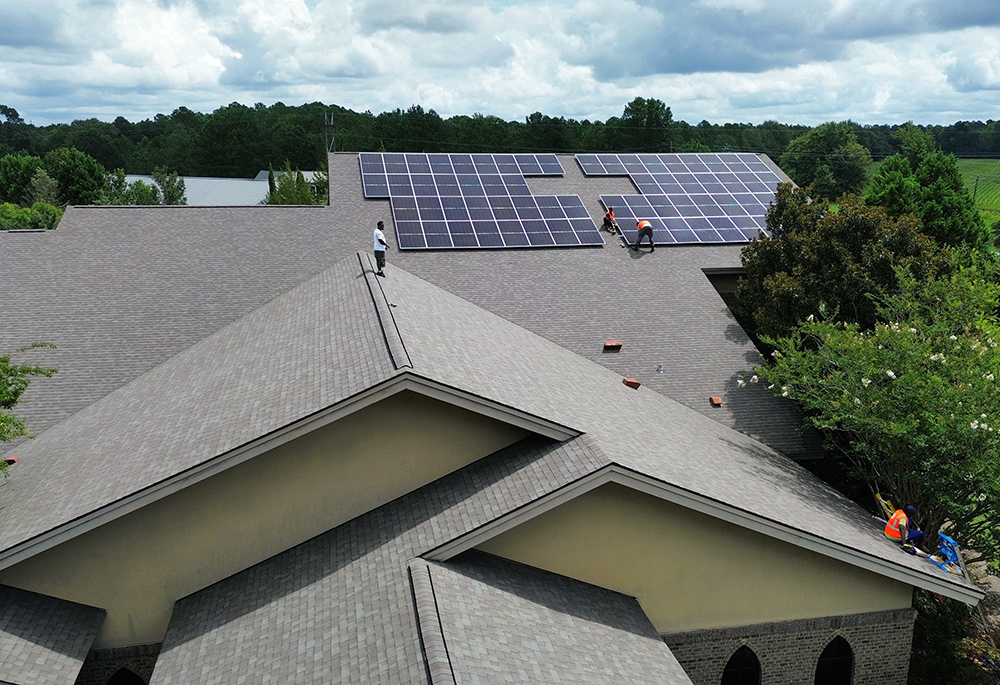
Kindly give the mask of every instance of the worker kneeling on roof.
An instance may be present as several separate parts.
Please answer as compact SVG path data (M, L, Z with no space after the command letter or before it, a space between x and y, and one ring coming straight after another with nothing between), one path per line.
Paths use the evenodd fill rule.
M915 523L916 511L913 506L906 506L905 508L896 510L887 522L884 533L887 537L902 543L903 547L913 549L912 545L923 541L924 536L923 532L917 529Z

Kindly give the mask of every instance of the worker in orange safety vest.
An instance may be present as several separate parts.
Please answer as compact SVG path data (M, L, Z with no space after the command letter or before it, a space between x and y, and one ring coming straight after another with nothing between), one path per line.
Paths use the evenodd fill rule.
M639 220L637 223L638 233L636 241L632 248L634 251L638 251L638 247L644 237L648 237L651 249L650 252L655 252L655 246L653 240L653 235L652 224L647 220Z
M615 222L614 207L609 207L607 211L604 216L603 229L613 233Z
M924 536L923 532L916 528L915 522L916 512L914 506L906 506L905 508L896 510L886 524L884 534L889 538L902 543L905 548L915 542L918 543L922 541Z

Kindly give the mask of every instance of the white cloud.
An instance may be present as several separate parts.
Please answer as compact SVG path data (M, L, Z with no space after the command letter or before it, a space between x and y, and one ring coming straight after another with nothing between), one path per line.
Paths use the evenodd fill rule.
M183 105L206 112L232 101L298 103L317 100L375 112L418 104L446 116L479 112L517 120L537 110L552 116L599 119L620 115L626 102L637 96L660 98L672 108L675 118L689 120L809 123L849 118L866 123L895 122L950 123L958 119L1000 119L996 91L1000 86L1000 17L992 1L896 0L554 0L539 2L496 0L261 0L5 0L0 12L0 99L37 123L90 117L142 119Z

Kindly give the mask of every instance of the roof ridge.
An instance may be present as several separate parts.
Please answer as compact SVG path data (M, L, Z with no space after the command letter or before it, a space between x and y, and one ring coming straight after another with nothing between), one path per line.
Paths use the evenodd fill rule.
M410 559L407 568L416 621L425 665L432 685L455 685L456 679L445 639L439 610L428 563L420 558Z
M413 365L407 351L397 324L391 310L395 305L389 302L382 287L376 275L375 269L371 261L371 256L366 253L358 252L357 254L362 271L367 283L389 353L395 369L408 368L412 369Z

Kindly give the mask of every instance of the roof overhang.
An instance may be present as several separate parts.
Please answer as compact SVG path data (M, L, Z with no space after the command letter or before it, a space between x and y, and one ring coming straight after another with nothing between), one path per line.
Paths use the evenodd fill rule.
M615 483L733 524L892 579L946 596L974 606L986 594L970 583L958 583L929 570L926 574L887 560L831 541L644 475L613 463L582 478L427 553L422 557L435 561L446 561L569 501L606 484Z
M409 391L489 417L559 441L567 440L582 434L576 430L497 402L406 371L347 399L161 481L0 552L0 569L4 569L218 474L401 392Z

